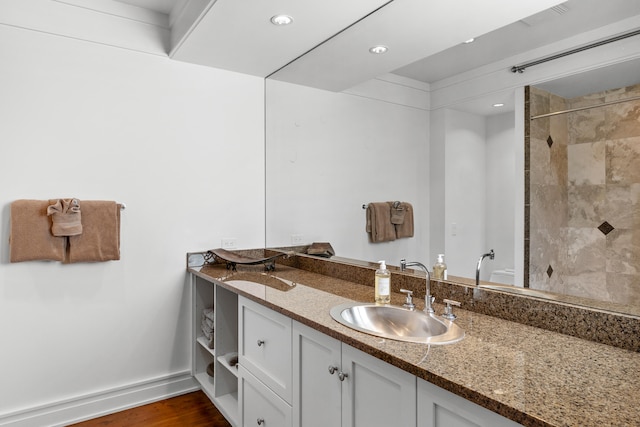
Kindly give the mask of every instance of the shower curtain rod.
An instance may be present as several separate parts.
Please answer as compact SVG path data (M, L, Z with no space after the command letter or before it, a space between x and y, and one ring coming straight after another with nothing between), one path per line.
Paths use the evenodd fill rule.
M523 73L526 68L564 57L576 53L617 41L621 40L640 34L640 29L627 33L623 34L607 39L587 45L567 51L563 52L544 58L520 65L516 65L511 68L512 73Z
M533 116L530 120L541 118L549 117L562 114L594 108L597 108L619 103L637 100L640 100L640 96L631 97L612 101L605 102L600 104L582 107L579 107L571 109L565 110Z

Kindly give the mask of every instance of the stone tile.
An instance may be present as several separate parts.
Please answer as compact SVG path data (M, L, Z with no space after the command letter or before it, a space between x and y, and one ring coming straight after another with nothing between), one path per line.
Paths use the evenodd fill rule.
M614 139L634 137L640 136L640 100L615 104L602 108L605 112L606 128L606 135L607 139ZM625 96L621 96L623 99Z
M558 138L554 142L553 147L550 147L549 160L549 174L550 172L549 180L553 183L561 186L566 187L568 182L568 147L566 143Z
M568 126L568 143L569 145L593 142L603 140L607 131L605 126L606 122L606 116L605 111L601 108L590 109L578 111L567 114ZM593 102L588 102L587 105L593 105Z
M569 228L567 235L567 256L568 268L567 273L571 275L578 275L593 272L605 272L605 264L606 237L596 228Z
M552 180L551 167L551 152L546 142L546 137L542 139L532 137L530 143L530 185L548 185L556 183Z
M530 93L530 107L531 115L534 116L550 112L550 104L549 93L541 90L531 86Z
M640 274L630 275L632 274L621 274L616 272L614 273L607 273L607 290L611 301L616 303L640 306Z
M627 184L640 183L640 137L625 138L607 141L606 146L606 179L607 183L616 184Z
M571 145L568 148L568 156L569 160L568 169L569 185L592 185L605 184L606 175L605 170L605 143L601 141L596 142Z
M537 229L557 229L567 224L567 198L563 189L555 185L544 185L540 186L532 185L530 196L530 230Z
M601 217L617 228L626 229L640 229L640 184L632 184L628 185L606 185L606 192L605 205L601 212Z
M564 294L593 299L602 298L610 301L611 299L607 285L607 274L603 271L593 271L564 277L566 282L563 291Z
M606 236L606 273L616 273L640 276L640 230L622 229L615 229Z
M609 207L605 185L580 185L576 186L570 186L568 190L568 220L567 222L570 227L596 227L602 223Z

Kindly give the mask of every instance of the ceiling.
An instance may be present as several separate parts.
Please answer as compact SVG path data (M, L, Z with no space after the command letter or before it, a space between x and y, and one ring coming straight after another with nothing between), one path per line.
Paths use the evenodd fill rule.
M398 69L395 73L403 76L430 83L440 80L451 75L474 69L515 55L521 52L527 51L597 28L640 14L640 0L608 0L604 8L602 0L570 0L475 38L474 42L470 44L463 43Z
M340 91L388 72L423 82L430 83L507 58L591 30L640 14L640 0L607 0L606 5L600 0L569 0L561 3L557 0L514 1L510 0L466 0L431 2L420 0L362 0L355 2L332 0L317 2L293 0L125 0L117 1L153 10L175 17L188 5L201 4L201 8L185 32L185 36L173 46L170 56L174 59L331 90ZM278 13L285 13L294 17L294 23L286 27L272 26L268 18ZM587 78L592 82L603 82L615 74L608 70L596 70ZM377 43L389 46L389 53L375 56L368 53L368 47ZM634 68L626 67L623 81L637 81L638 63L633 63ZM587 80L583 79L568 92L575 94L583 89ZM474 36L476 40L468 45L461 42ZM547 89L560 90L550 85Z
M170 15L172 11L180 8L189 0L114 0L119 2L143 8Z

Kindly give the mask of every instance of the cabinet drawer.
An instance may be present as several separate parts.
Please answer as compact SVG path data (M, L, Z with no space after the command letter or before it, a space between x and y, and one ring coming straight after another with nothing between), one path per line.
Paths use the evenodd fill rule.
M239 398L240 402L241 426L246 427L262 426L267 427L292 427L292 408L283 400L274 393L257 379L242 366L240 366L239 373L240 389Z
M292 320L287 317L243 297L239 297L239 327L240 331L239 350L239 363L288 403L291 404L292 392L292 351L291 347L292 331Z

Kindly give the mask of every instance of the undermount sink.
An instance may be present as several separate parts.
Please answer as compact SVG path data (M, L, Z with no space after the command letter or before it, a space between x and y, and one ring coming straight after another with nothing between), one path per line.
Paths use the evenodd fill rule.
M332 308L330 312L333 319L346 326L355 330L376 336L389 339L416 343L435 344L449 344L457 342L464 338L464 330L451 321L440 317L434 314L428 314L421 311L412 311L399 306L367 304L354 302L339 305Z

